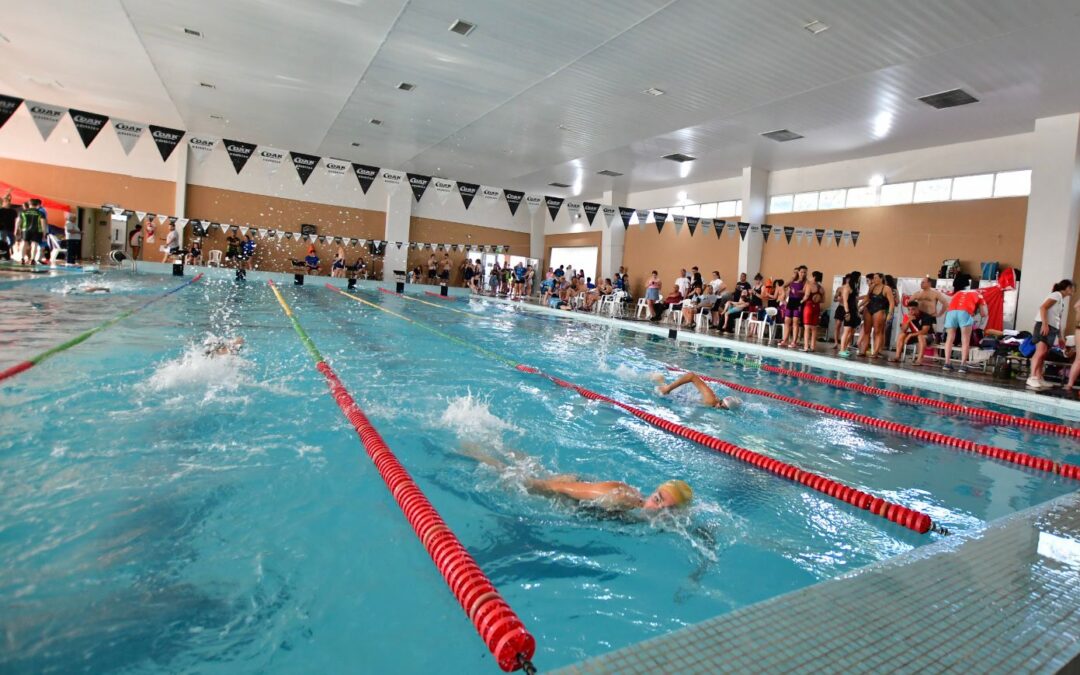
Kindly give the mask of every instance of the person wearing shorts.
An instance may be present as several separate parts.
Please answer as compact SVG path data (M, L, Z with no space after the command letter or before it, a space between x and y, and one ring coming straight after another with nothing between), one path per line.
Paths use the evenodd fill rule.
M905 347L911 339L917 339L918 349L914 361L914 365L921 365L927 342L927 338L936 323L936 317L921 311L919 301L912 297L907 303L908 312L904 320L895 355L888 360L892 362L899 362L903 360Z
M1028 388L1039 390L1051 387L1042 377L1044 363L1049 352L1059 341L1062 322L1067 306L1068 298L1073 294L1074 284L1071 279L1064 279L1054 285L1051 292L1040 306L1037 313L1035 326L1030 339L1036 346L1036 350L1031 360L1030 375L1026 383Z
M966 371L970 347L970 340L976 312L986 316L988 312L986 304L978 292L968 289L971 279L970 275L961 273L954 280L954 294L951 299L945 317L946 339L944 350L944 363L942 369L951 372L951 352L958 330L961 336L961 362L957 371L962 373Z

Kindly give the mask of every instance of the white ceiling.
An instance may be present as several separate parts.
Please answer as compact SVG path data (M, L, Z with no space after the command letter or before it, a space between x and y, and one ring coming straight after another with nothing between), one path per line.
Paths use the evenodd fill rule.
M573 0L62 0L35 3L1 0L0 92L287 149L493 185L558 194L598 195L604 189L635 191L737 175L743 166L781 169L1030 131L1036 118L1080 110L1080 3L1076 0L891 0L624 0L601 2ZM982 99L978 105L936 112L915 98L960 86ZM781 145L758 135L785 126L807 137ZM479 25L468 38L446 30L459 17ZM680 151L700 158L684 166L658 157ZM815 37L801 27L814 18L829 24L829 30ZM595 175L602 168L627 174L617 180ZM419 85L409 94L395 89L404 80ZM657 98L640 93L650 86L668 92ZM570 183L570 191L545 187L552 181ZM203 31L202 39L184 35L184 26Z

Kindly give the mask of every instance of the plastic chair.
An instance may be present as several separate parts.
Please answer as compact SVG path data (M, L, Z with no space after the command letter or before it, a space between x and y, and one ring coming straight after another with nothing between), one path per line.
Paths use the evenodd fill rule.
M223 251L215 249L208 252L208 266L216 266L220 267L222 265Z
M743 309L739 314L735 321L734 332L736 336L742 335L743 324L749 321L751 315L749 311Z
M765 329L768 328L770 332L770 341L775 339L776 317L778 313L778 309L774 307L770 307L764 309L765 315L763 319L752 318L747 323L747 337L754 331L755 327L759 329L758 336L760 342L764 342L764 337Z
M709 321L711 315L711 306L703 306L698 311L695 317L695 329L699 331L708 331Z
M636 318L638 319L647 318L648 313L648 309L647 300L644 298L639 298L637 303L637 307Z

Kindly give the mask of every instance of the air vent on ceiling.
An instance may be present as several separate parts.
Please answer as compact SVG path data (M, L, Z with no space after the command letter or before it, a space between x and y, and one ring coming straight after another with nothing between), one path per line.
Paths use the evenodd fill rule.
M373 118L369 120L369 123L376 126L380 126L384 123L381 119Z
M682 163L683 162L693 161L697 159L695 157L680 153L674 153L667 155L663 156L662 158Z
M787 129L782 129L773 131L760 134L761 135L777 142L787 142L804 138L803 136Z
M463 36L467 36L476 28L475 24L459 19L452 24L449 28L450 31Z
M965 105L978 102L978 99L962 89L955 89L922 97L917 99L937 109L943 109Z
M213 120L222 121L224 120L224 116L216 114L212 114L208 117Z
M571 186L568 184L557 182L551 182L553 183L549 183L549 186L560 188L568 188Z
M625 174L607 169L596 172L600 175L611 177L617 177Z
M803 26L803 28L815 36L829 29L829 25L826 24L819 20L813 20Z
M352 147L360 147L362 143L358 142L353 142L351 143Z
M651 87L641 92L652 96L660 96L666 93L664 91L655 87Z
M216 85L209 83L205 82L201 82L199 83L200 87L210 89L216 89Z
M202 32L197 30L185 27L183 30L185 34L190 36L197 37L203 37Z
M397 85L397 88L400 90L409 92L415 89L416 85L412 83L402 82Z

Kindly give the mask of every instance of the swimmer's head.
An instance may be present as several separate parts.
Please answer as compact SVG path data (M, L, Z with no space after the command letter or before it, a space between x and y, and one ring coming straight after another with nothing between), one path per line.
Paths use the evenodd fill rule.
M719 401L716 407L731 410L733 410L741 406L741 399L734 396L726 396Z
M693 495L692 488L683 480L669 480L662 484L645 500L644 509L653 510L678 507L688 505L692 499Z

